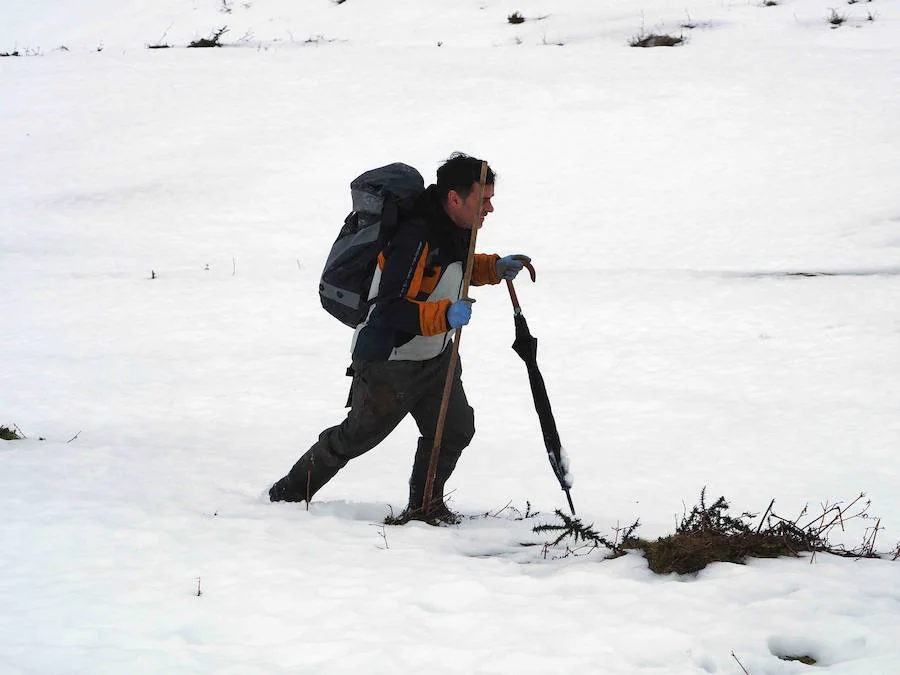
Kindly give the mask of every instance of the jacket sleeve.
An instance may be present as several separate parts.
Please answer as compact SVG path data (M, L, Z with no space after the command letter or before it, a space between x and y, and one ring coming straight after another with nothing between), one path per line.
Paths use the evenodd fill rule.
M416 299L421 289L426 259L428 255L428 244L417 229L410 227L399 231L380 256L381 278L373 312L369 320L370 324L386 324L398 331L415 335L432 336L446 332L450 329L446 319L446 313L451 303L447 300L427 302Z
M471 279L471 285L476 286L498 284L501 280L497 274L496 266L499 256L495 254L474 254L473 267Z

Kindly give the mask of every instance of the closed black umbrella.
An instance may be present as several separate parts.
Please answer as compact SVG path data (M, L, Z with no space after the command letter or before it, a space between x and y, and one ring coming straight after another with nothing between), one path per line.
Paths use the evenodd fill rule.
M535 407L539 420L549 461L562 489L565 493L571 511L574 516L575 510L570 493L571 481L563 459L561 443L544 381L537 364L536 355L538 340L531 335L526 319L523 314L511 280L506 281L514 309L515 339L512 347L525 363L527 370ZM537 280L535 270L529 263L525 263L533 281Z

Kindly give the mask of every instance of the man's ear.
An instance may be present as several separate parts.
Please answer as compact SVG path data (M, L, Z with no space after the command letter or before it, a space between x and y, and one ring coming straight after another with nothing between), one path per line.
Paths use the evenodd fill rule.
M452 189L448 191L447 198L447 205L455 209L459 208L463 203L464 201L459 194L459 193Z

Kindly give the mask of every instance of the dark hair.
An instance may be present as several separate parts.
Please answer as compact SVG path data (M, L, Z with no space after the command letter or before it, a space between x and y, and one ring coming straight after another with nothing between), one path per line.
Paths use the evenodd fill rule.
M457 192L464 200L468 197L474 184L478 183L480 178L482 160L462 153L453 153L437 170L437 186L441 199L445 201L450 190ZM495 172L488 166L486 177L486 184L493 185L495 181Z

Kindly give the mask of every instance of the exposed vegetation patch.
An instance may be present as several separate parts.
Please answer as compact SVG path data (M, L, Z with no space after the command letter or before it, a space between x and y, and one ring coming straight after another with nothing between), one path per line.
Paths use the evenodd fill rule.
M6 426L0 425L0 440L10 441L13 440L18 440L24 438L24 436L20 435L17 428L14 424L12 428Z
M42 56L42 51L40 47L36 48L30 48L20 49L16 48L15 50L8 52L0 52L0 57L9 57L32 56ZM64 51L68 51L67 47Z
M614 528L614 539L601 535L590 526L558 510L555 515L562 522L538 525L532 530L537 533L553 533L557 537L545 544L544 555L558 557L588 554L599 548L605 549L612 558L631 550L643 551L651 570L660 574L672 573L685 574L697 572L713 562L743 563L749 558L795 557L802 552L823 552L847 557L864 558L882 557L875 549L876 534L881 530L880 520L868 514L869 503L862 494L847 504L822 505L822 512L812 517L806 508L793 520L779 516L772 511L773 499L763 516L755 525L756 515L747 512L735 517L728 513L729 505L723 496L707 505L705 487L700 496L699 503L683 516L674 534L651 541L634 536L640 521L624 528ZM835 527L842 529L847 522L855 519L869 519L873 524L866 529L861 545L849 549L842 545L832 545L827 538ZM900 555L900 543L892 556L895 561Z
M227 26L224 26L211 34L210 38L203 38L193 41L187 45L190 48L205 48L222 47L221 38L229 30Z
M521 24L527 21L542 21L546 19L550 16L550 14L533 17L526 17L517 11L507 16L508 23L515 25Z
M146 45L148 49L167 49L173 47L166 42L166 37L173 24L170 24L159 38L153 43Z
M806 665L816 665L817 662L815 658L807 655L793 656L788 655L784 656L779 656L778 658L784 661L793 661L802 663Z
M660 574L672 572L683 574L697 572L713 562L728 562L742 564L748 557L771 558L786 556L795 556L797 552L784 537L753 533L746 533L726 535L709 532L688 534L680 532L651 542L641 539L636 539L629 543L629 547L644 551L650 570Z
M323 44L330 44L336 42L338 38L329 38L322 34L318 34L314 36L310 35L303 43L305 45L313 45L317 46Z
M666 34L659 35L654 33L648 34L641 33L630 40L629 45L633 47L649 48L650 47L670 47L682 44L686 41L683 36L674 36Z
M833 27L831 28L836 28L842 25L846 22L848 18L846 15L838 13L835 9L831 9L826 21Z
M690 513L685 515L673 535L650 542L638 539L633 540L634 547L644 551L651 570L658 573L675 572L681 574L696 572L712 562L743 563L749 556L769 558L784 556L795 556L800 550L809 550L808 538L796 535L793 531L778 528L761 531L761 527L754 531L748 522L752 514L745 513L736 518L728 514L729 505L722 496L711 505L705 504L705 489L701 492L699 504L693 507Z

